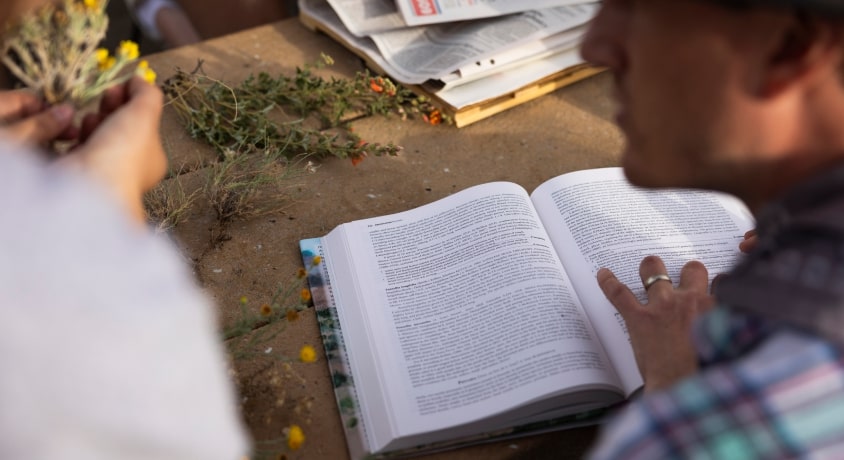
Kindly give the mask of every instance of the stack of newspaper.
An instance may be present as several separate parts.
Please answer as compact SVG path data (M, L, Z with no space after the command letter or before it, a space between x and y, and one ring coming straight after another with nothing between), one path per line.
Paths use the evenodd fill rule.
M453 119L459 128L601 71L585 64L579 54L578 47L588 23L597 11L599 4L581 0L316 0L299 0L300 19L308 27L326 33L366 60L373 69L429 97Z

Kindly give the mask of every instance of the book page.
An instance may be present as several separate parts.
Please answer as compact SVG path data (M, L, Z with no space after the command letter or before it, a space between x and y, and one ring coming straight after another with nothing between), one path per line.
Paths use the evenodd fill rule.
M457 426L572 389L589 388L620 391L620 384L578 301L525 190L512 183L492 183L471 188L426 206L402 213L343 224L343 249L351 260L345 273L332 272L332 278L339 287L335 293L350 351L364 370L379 369L381 373L355 372L360 399L389 409L387 415L370 411L369 418L389 420L394 429L393 438ZM377 450L390 440L381 430L370 430L373 449ZM328 241L326 262L336 259L338 241ZM339 290L353 278L358 290L353 296Z
M583 0L535 0L527 2L522 0L395 0L407 25L418 25L469 20L498 16L531 10L548 8L572 4L587 3Z
M647 254L662 257L670 276L676 285L682 265L691 260L698 260L704 263L709 271L710 280L716 275L730 270L740 255L738 245L746 231L754 227L753 220L748 210L735 198L711 192L684 190L647 190L634 187L627 182L620 167L575 172L549 180L536 189L532 197L580 298L629 393L642 384L623 320L601 291L595 277L599 268L607 267L644 302L647 297L637 270L641 261Z

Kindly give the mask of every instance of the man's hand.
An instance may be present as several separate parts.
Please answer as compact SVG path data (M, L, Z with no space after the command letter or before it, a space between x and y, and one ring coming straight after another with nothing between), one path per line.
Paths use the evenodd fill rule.
M62 105L46 108L36 95L24 90L0 91L0 130L5 138L24 144L39 145L44 145L54 140L71 140L77 136L78 130L72 126L74 114L74 109L68 105Z
M750 253L756 246L758 242L757 230L753 229L748 231L744 235L744 240L739 244L739 248L741 252L746 253Z
M696 316L712 307L714 301L708 293L708 274L704 264L693 260L682 268L678 287L675 289L672 283L664 280L656 281L647 289L648 303L641 304L630 289L618 280L610 270L603 268L597 272L597 280L605 295L621 314L627 325L638 366L645 383L645 391L662 390L697 371L697 360L691 341L691 326ZM640 276L643 282L652 276L667 273L662 260L655 256L648 256L640 263Z

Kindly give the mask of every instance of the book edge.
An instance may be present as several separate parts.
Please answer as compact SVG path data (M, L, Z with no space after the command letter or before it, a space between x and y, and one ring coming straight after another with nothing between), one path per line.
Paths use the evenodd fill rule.
M307 269L307 280L313 302L319 330L334 391L337 406L346 439L347 448L352 459L360 460L372 457L360 408L359 399L354 384L354 380L337 312L327 268L326 258L321 238L302 239L299 244L304 265ZM317 255L323 260L314 265L314 259Z

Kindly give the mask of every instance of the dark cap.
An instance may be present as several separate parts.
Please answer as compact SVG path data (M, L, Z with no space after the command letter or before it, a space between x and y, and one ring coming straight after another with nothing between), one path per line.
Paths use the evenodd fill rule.
M844 0L712 0L726 6L739 8L758 7L786 8L791 9L838 17L844 17Z

